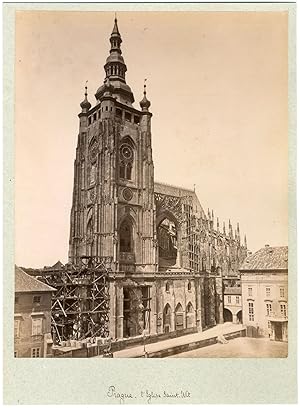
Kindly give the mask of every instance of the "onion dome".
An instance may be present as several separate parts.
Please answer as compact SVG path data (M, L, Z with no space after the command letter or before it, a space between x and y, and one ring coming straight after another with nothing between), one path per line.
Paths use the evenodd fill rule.
M151 104L149 100L147 99L146 94L146 84L144 84L144 96L141 102L140 103L140 104L142 111L148 111L149 108Z
M91 107L91 105L87 98L87 86L85 86L85 99L80 103L80 108L81 106L82 110L84 110L88 111Z

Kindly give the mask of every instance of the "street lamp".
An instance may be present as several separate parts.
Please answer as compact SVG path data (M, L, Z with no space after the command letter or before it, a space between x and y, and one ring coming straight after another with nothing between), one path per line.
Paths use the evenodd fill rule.
M144 329L142 334L143 336L143 343L144 351L143 349L144 354L144 358L147 358L148 356L148 354L146 350L146 337L147 333L146 329Z

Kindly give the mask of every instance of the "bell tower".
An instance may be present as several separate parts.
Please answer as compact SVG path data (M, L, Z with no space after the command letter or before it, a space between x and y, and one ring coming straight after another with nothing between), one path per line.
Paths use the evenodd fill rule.
M95 93L96 103L93 108L88 99L86 86L84 101L80 104L78 140L74 165L74 179L69 246L69 261L76 264L81 256L108 257L115 276L139 279L157 270L156 256L156 244L154 185L154 169L152 156L150 103L147 98L145 84L144 88L144 96L140 104L140 110L133 107L134 97L130 87L126 83L126 73L127 69L121 50L122 39L118 27L117 19L115 18L113 30L110 37L110 52L104 66L105 74L104 82Z

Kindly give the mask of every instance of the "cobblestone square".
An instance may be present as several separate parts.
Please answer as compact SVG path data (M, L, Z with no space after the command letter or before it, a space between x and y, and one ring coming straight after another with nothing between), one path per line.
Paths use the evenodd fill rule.
M285 358L288 354L288 344L285 342L270 341L269 339L251 338L244 337L242 338L238 338L231 340L226 344L217 344L187 352L170 356L172 358L223 358L235 358L233 357L242 358Z

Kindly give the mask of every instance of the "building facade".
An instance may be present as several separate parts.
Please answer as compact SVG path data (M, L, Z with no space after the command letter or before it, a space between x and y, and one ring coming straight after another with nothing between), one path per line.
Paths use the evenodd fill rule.
M241 283L239 278L235 277L225 277L223 280L223 285L224 307L224 322L242 323L242 296Z
M36 358L52 356L51 316L51 302L52 294L55 289L26 274L22 269L16 266L15 269L15 294L14 317L14 357L31 357Z
M121 50L122 41L116 20L110 39L110 53L104 66L105 80L95 94L96 102L93 108L88 99L86 90L79 117L79 131L74 168L74 184L70 226L69 262L76 265L81 256L89 256L107 260L110 268L110 334L112 338L134 337L141 334L144 329L153 334L190 329L199 330L223 322L223 274L238 275L238 270L247 253L246 242L241 242L239 227L234 231L229 220L229 230L222 228L212 212L205 213L194 191L187 189L155 182L152 146L150 102L147 98L145 85L143 98L138 109L133 106L134 96L126 81L127 68Z
M243 322L246 326L255 327L260 335L267 337L269 336L271 340L284 341L288 341L288 247L271 247L267 244L266 246L248 257L243 264L240 270L241 276L243 311Z

